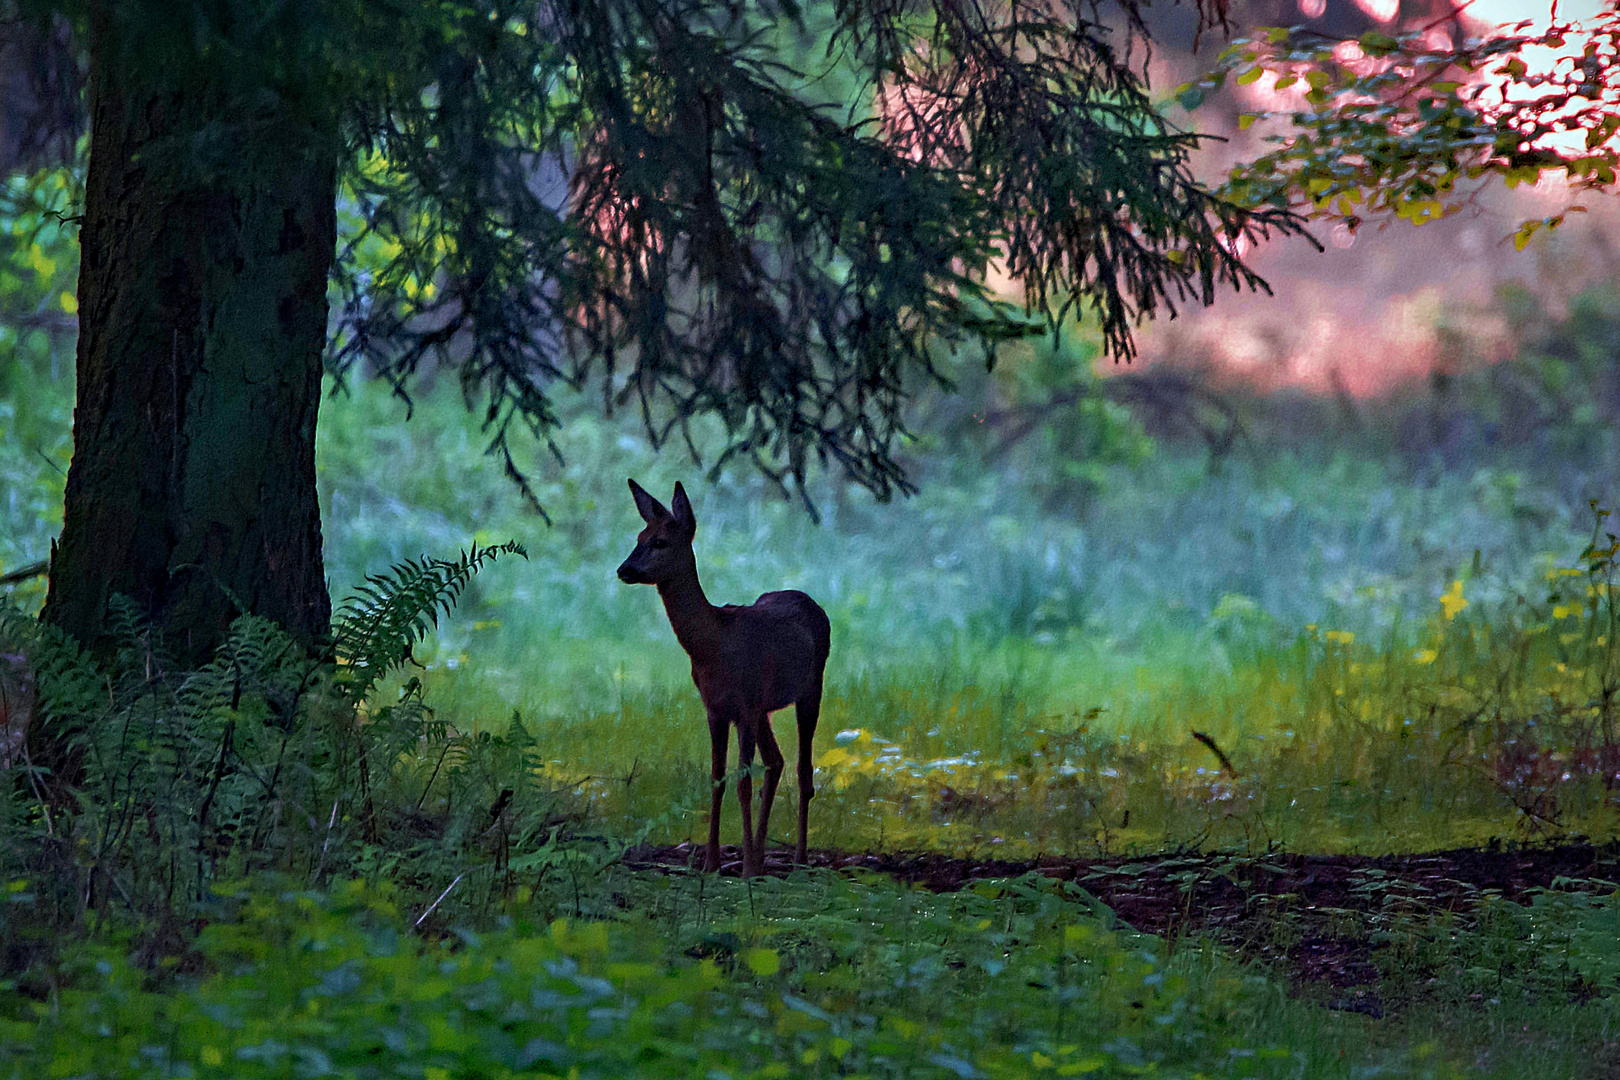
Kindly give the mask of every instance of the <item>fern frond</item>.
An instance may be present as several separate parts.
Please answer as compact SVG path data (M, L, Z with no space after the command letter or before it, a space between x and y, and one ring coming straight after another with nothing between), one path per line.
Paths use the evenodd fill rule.
M257 616L245 615L234 620L211 661L203 667L186 675L177 695L182 715L200 717L223 708L234 708L245 693L262 695L272 686L289 680L280 669L301 655L286 630L274 621Z
M37 716L55 738L73 740L82 737L87 727L108 708L108 703L103 676L93 661L74 638L55 627L41 622L10 604L0 604L0 645L21 651L34 674L37 698Z
M527 559L527 551L516 540L480 548L476 543L453 561L424 556L394 565L387 574L371 575L339 606L333 617L334 648L341 667L339 683L352 701L363 701L382 677L409 658L412 650L436 625L438 617L453 609L471 578L487 563L502 555L517 555Z

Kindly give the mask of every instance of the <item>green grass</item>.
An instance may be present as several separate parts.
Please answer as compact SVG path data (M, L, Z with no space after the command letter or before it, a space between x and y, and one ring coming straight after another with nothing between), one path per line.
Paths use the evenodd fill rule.
M1290 651L1244 667L1214 686L1163 679L1106 713L1040 709L1040 686L1013 672L980 684L953 667L890 670L837 682L824 703L811 834L816 845L850 850L916 848L1003 855L1133 853L1170 846L1385 854L1582 835L1607 838L1620 826L1613 802L1614 716L1590 711L1593 671L1570 684L1544 656L1532 684L1505 702L1477 689L1480 677L1413 660L1411 646L1383 655L1306 637ZM686 812L656 839L701 838L707 785L707 731L694 690L678 685L625 691L612 706L533 724L547 762L541 782L587 798L592 816L627 831L676 807ZM447 717L487 716L500 729L507 704L472 671L429 678L431 699L451 703ZM1211 734L1237 768L1234 778L1189 733ZM779 842L790 841L791 813L773 818ZM778 720L779 736L793 755L791 720ZM734 840L740 828L729 799L725 833ZM1561 691L1572 704L1564 715L1548 711ZM1506 709L1487 719L1476 714L1498 704Z
M1413 483L1387 462L1346 452L1230 463L1213 475L1199 457L1165 451L1112 477L1083 518L1039 509L1006 475L926 488L916 500L884 507L828 484L813 492L827 520L818 527L755 480L729 474L697 495L699 565L712 600L746 601L767 588L804 587L830 610L835 641L817 750L823 794L815 809L815 841L837 847L909 846L1025 853L1145 850L1168 844L1383 852L1565 834L1611 835L1615 823L1592 774L1551 785L1556 814L1528 817L1469 711L1480 703L1467 680L1499 680L1491 634L1499 623L1514 641L1550 619L1550 604L1528 614L1521 598L1545 592L1548 568L1575 562L1586 535L1579 515L1502 464ZM622 586L612 573L638 527L622 478L633 475L658 492L692 471L620 428L580 414L563 432L564 467L536 466L554 527L543 526L479 457L480 441L452 396L427 394L412 425L399 424L402 407L372 387L328 402L321 457L330 563L336 589L387 562L478 540L521 539L534 559L484 575L417 658L441 717L465 730L503 731L515 712L538 737L550 785L589 796L591 812L620 829L707 801L707 734L686 664L651 590ZM1504 723L1533 716L1554 686L1555 651L1540 647ZM1440 596L1463 578L1471 607L1455 624L1443 618ZM1234 780L1189 733L1211 734L1239 768ZM1560 729L1545 754L1582 753L1581 735ZM661 835L681 839L704 829L690 814ZM1416 663L1413 650L1445 644L1437 663Z

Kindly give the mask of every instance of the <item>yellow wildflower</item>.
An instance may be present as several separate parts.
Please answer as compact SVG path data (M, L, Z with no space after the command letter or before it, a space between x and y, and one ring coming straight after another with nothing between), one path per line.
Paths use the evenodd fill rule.
M1463 597L1463 583L1462 579L1456 579L1440 598L1444 616L1447 621L1454 619L1458 613L1468 606L1469 601Z

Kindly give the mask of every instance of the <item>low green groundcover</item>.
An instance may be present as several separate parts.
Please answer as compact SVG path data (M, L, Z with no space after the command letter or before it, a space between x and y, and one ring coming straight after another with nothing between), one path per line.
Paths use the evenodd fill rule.
M1339 1052L1293 1022L1309 1011L1260 978L1201 948L1182 947L1170 959L1157 939L1119 928L1079 890L1025 877L943 897L879 880L802 873L785 882L646 881L635 914L615 922L555 921L425 940L386 895L355 882L324 895L303 892L223 898L236 912L205 930L197 946L207 975L174 978L161 990L113 949L87 955L82 975L43 1004L13 995L0 1034L0 1059L13 1076L452 1077L1054 1076L1281 1077L1350 1075Z

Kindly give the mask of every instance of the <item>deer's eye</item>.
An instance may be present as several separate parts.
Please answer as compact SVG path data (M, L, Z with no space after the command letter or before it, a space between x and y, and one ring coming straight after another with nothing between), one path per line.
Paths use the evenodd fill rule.
M654 549L662 549L667 547L669 542L665 539L660 537L654 539L649 542L649 546Z

